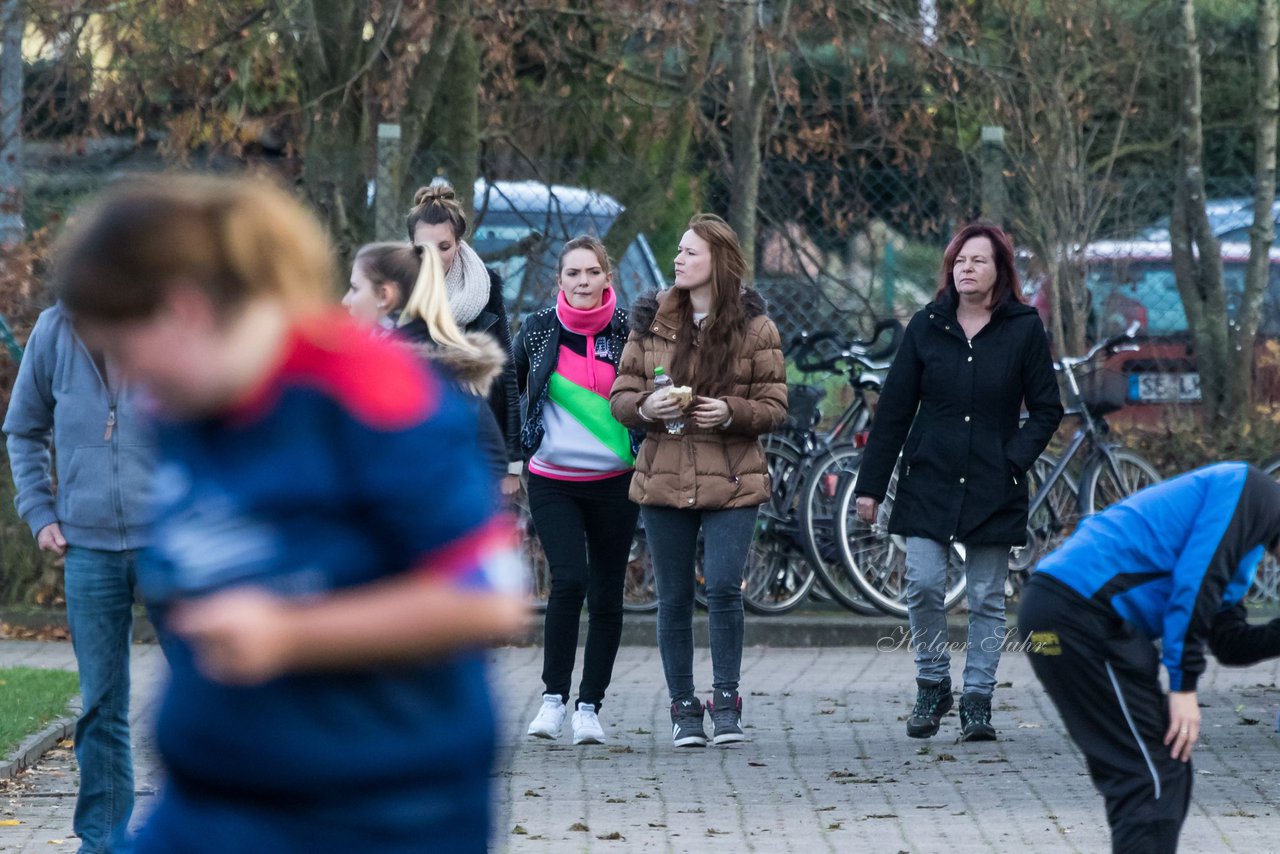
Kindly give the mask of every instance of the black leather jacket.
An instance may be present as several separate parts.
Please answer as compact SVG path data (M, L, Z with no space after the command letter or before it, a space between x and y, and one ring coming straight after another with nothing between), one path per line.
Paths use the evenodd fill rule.
M525 459L532 457L541 443L545 429L543 410L548 394L550 378L555 370L560 346L561 325L554 306L541 310L527 317L522 324L513 346L516 378L520 394L520 410L524 415L520 441ZM620 308L615 311L609 326L596 337L598 348L601 341L607 342L608 360L616 369L629 334L629 321L626 311ZM632 430L632 454L638 450L639 436Z

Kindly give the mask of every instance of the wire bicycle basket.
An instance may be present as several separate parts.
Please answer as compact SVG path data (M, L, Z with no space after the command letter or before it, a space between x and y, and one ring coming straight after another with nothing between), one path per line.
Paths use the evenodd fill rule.
M1095 365L1085 368L1081 368L1077 378L1080 390L1080 402L1094 415L1103 415L1120 410L1127 405L1129 383L1127 377L1121 372L1108 368L1104 365Z
M820 403L826 394L825 390L811 385L803 384L788 384L788 411L782 427L786 431L803 432L813 429L821 419Z

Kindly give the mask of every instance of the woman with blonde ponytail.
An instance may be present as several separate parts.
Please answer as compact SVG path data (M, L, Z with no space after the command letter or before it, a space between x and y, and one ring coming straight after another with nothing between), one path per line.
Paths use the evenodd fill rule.
M443 287L443 274L438 255L428 247L419 255L407 242L365 244L356 254L351 277L353 289L343 301L354 319L373 326L381 333L409 342L418 354L455 385L476 417L478 447L496 484L507 473L507 457L502 431L484 400L501 371L506 357L490 335L462 332L450 313ZM386 296L374 313L369 312L367 292ZM366 286L355 292L356 282Z
M488 394L488 402L503 435L507 456L507 476L501 480L502 494L510 495L518 491L523 464L519 435L520 429L519 398L514 368L511 361L512 344L500 277L485 266L479 256L464 240L468 230L468 221L453 187L446 182L438 182L417 190L406 222L409 239L420 255L430 246L439 256L443 286L437 294L447 305L456 326L466 333L487 333L497 342L506 358L500 382L494 384ZM438 306L433 318L439 322L442 311Z
M403 336L412 341L429 341L440 347L452 347L471 352L476 350L478 340L475 335L462 332L451 311L444 285L444 273L439 254L430 246L422 246L417 249L418 263L417 273L399 317L397 324Z

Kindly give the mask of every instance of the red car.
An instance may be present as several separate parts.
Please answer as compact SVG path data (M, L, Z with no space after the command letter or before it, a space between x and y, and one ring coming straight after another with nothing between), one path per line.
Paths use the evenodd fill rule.
M1123 373L1127 380L1128 406L1111 417L1114 421L1152 425L1159 421L1170 406L1196 405L1201 398L1194 349L1175 278L1170 243L1166 240L1147 241L1100 241L1090 244L1085 251L1086 282L1091 299L1088 333L1092 340L1119 332L1138 321L1140 349L1111 356L1105 367ZM1269 353L1266 341L1280 337L1280 247L1270 249L1271 276L1264 298L1255 363L1259 382L1269 389L1280 387L1280 368L1274 355L1261 360L1257 356ZM1221 249L1229 312L1235 313L1243 288L1249 253L1248 243L1222 243ZM1045 277L1027 276L1026 288L1031 302L1048 324L1050 307L1047 290L1051 285Z

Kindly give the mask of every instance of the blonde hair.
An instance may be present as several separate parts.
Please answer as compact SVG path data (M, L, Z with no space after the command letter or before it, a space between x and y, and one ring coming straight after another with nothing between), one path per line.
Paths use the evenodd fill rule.
M420 249L420 264L416 280L400 315L397 326L403 326L415 320L420 320L426 325L430 338L437 347L456 349L475 357L480 356L479 348L467 338L454 317L450 307L445 285L445 275L439 254L433 247L423 245Z
M321 311L327 307L337 278L333 252L327 235L314 216L286 192L260 177L252 179L170 174L134 179L103 194L80 211L56 247L53 280L58 295L73 314L103 321L139 320L153 315L175 284L194 285L209 296L221 315L229 315L254 298L279 299L294 313Z

